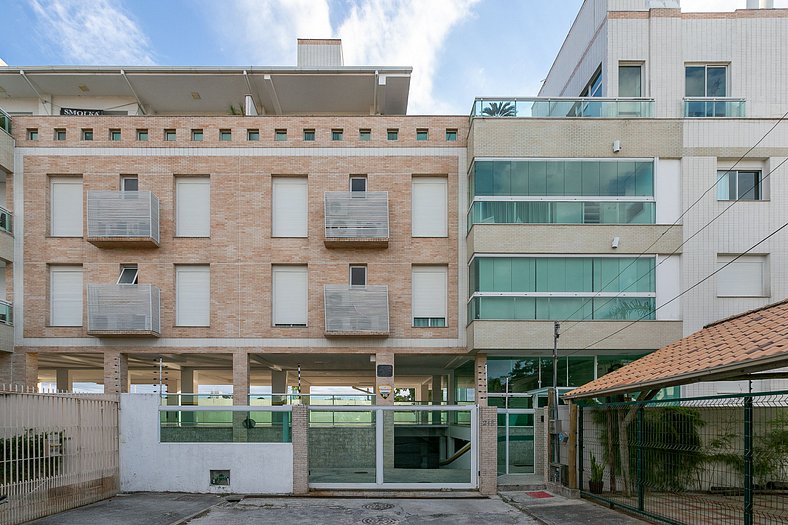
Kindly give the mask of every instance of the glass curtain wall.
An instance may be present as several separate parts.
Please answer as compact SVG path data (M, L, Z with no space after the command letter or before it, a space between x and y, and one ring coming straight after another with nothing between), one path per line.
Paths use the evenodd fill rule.
M654 319L655 295L655 258L601 257L544 258L522 257L475 257L470 264L469 278L470 282L469 320L521 320L592 319L615 320Z
M551 223L574 224L654 224L656 219L656 208L654 200L654 161L568 160L520 160L476 160L471 168L469 226L476 224L526 224Z

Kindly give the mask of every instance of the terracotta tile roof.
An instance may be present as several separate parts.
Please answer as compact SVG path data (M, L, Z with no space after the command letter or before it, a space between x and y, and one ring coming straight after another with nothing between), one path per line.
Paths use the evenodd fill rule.
M653 389L700 381L739 376L746 372L788 366L788 299L712 323L697 332L666 346L623 367L567 393L564 397L571 398L594 397Z

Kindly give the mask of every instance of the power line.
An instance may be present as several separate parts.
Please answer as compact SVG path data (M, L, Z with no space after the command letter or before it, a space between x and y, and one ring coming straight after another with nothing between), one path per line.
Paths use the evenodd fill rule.
M690 287L680 293L661 305L644 314L639 318L635 320L616 331L582 348L564 355L567 357L592 347L618 334L656 312L656 311L678 299L690 291L694 289L703 283L740 258L745 255L776 234L788 226L788 221L781 226L740 254L735 257Z
M712 190L716 188L721 180L732 172L738 165L743 160L762 142L766 139L779 124L788 117L788 111L786 111L764 135L751 147L727 170L688 207L684 210L674 222L664 231L644 250L633 259L633 260L591 297L584 300L580 306L565 319L561 322L569 321L574 315L582 310L595 298L622 275L625 271L633 265L651 249L665 235L674 227L679 224L683 217L693 208ZM567 330L575 326L571 325Z
M660 266L671 257L675 255L681 248L711 225L734 205L744 199L745 194L733 201L714 217L685 240L661 261L648 271L631 283L624 289L619 291L615 296L611 297L599 307L600 309L609 304L643 279L656 272L656 268ZM782 161L761 179L761 183L767 179L774 173L784 164L788 161L788 157ZM572 324L562 332L565 333L586 320L588 316L584 317ZM619 274L623 273L623 269Z

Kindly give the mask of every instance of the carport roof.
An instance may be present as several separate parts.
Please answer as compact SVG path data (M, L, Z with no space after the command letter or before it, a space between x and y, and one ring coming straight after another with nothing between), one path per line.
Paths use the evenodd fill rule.
M664 347L600 378L567 393L565 397L569 399L589 398L650 390L702 381L733 379L743 379L756 372L788 366L788 299L712 323L691 335Z

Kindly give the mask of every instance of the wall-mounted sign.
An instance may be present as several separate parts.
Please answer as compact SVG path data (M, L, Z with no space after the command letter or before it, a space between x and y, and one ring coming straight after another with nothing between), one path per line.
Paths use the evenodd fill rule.
M377 366L377 377L393 377L393 365L381 364Z
M378 387L378 391L382 399L386 399L391 395L392 391L392 386L390 385L379 385Z
M60 115L77 116L98 116L104 114L104 110L98 109L85 109L69 108L61 107L60 111Z

